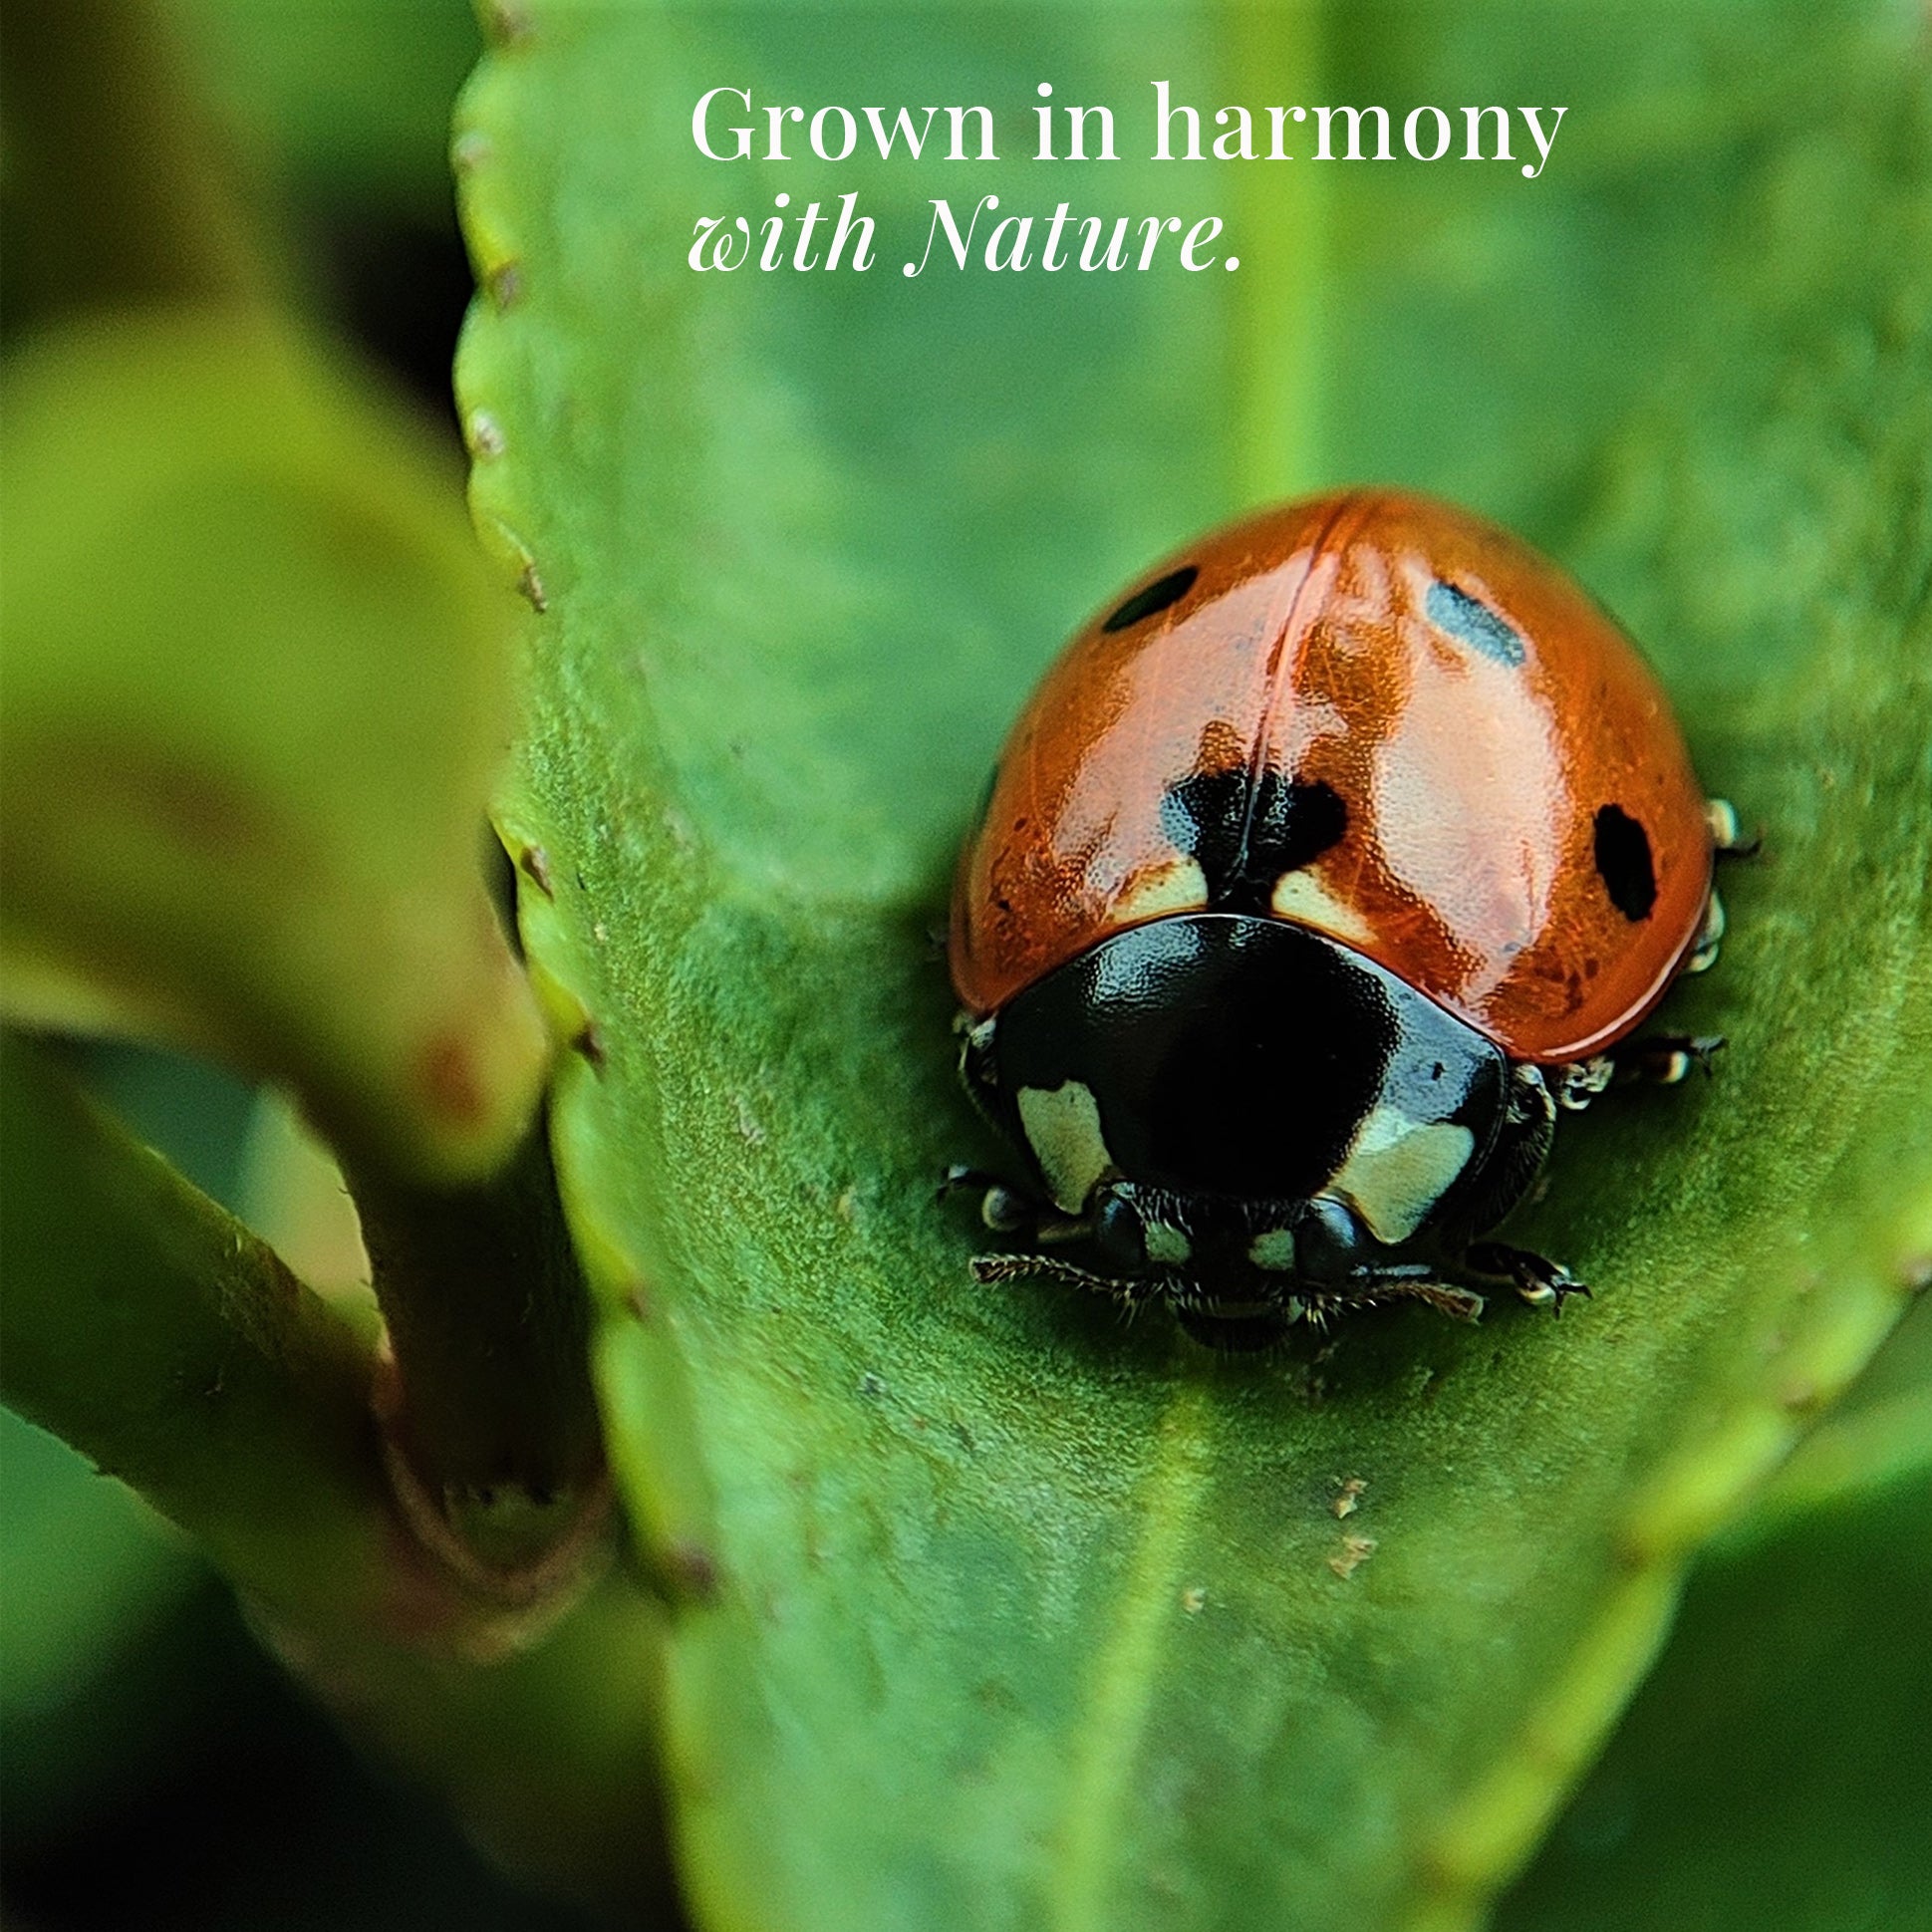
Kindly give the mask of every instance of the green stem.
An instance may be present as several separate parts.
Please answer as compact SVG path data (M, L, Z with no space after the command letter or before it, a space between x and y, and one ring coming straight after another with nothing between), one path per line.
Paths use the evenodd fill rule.
M482 1186L433 1190L358 1164L348 1172L396 1364L390 1428L406 1467L398 1473L422 1534L456 1561L466 1549L488 1570L512 1577L569 1544L601 1511L605 1490L601 1433L589 1371L587 1290L563 1220L543 1118L539 1118L507 1170Z
M619 1571L592 1575L590 1547L569 1579L589 1585L507 1608L431 1560L400 1517L371 1397L386 1373L376 1334L297 1282L272 1251L105 1115L44 1049L0 1033L0 1220L8 1267L0 1309L0 1396L132 1487L195 1539L254 1604L257 1627L362 1736L446 1793L501 1857L582 1898L654 1899L669 1912L653 1722L661 1691L663 1610Z
M376 1344L343 1314L297 1282L273 1252L97 1109L62 1069L24 1039L0 1037L0 1215L7 1256L6 1294L0 1298L0 1394L22 1414L82 1451L196 1538L241 1588L307 1623L385 1623L398 1608L400 1538L371 1409Z

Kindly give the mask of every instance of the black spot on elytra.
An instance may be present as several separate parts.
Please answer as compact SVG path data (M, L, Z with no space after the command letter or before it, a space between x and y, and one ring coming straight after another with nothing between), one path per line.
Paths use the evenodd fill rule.
M1176 848L1199 862L1209 889L1209 905L1213 910L1266 914L1275 882L1284 874L1303 868L1342 839L1348 818L1343 800L1326 782L1290 780L1267 767L1250 786L1246 772L1239 769L1198 773L1170 788L1161 806L1163 830Z
M1177 603L1191 589L1199 574L1198 567L1190 565L1176 570L1135 594L1120 605L1102 624L1102 631L1110 634L1125 630Z
M1600 807L1594 817L1594 862L1614 907L1629 921L1635 924L1649 916L1657 898L1657 884L1649 840L1643 826L1615 803Z
M1425 614L1431 623L1466 645L1506 666L1518 667L1524 662L1525 646L1517 630L1480 601L1447 582L1432 581L1425 597Z

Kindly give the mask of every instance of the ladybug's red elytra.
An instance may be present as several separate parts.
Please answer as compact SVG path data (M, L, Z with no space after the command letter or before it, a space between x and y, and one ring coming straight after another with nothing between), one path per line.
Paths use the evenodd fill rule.
M1295 1320L1404 1296L1472 1317L1483 1305L1474 1281L1503 1279L1535 1304L1581 1289L1557 1263L1483 1238L1522 1197L1545 1160L1559 1107L1579 1108L1618 1076L1677 1080L1720 1041L1636 1033L1677 976L1711 965L1723 931L1713 857L1740 848L1731 807L1705 799L1663 692L1631 643L1565 574L1498 526L1419 494L1353 489L1261 512L1188 546L1073 639L1017 719L959 867L949 941L968 1091L1027 1160L1027 1187L957 1169L955 1183L983 1185L984 1220L1019 1246L973 1263L981 1280L1048 1274L1137 1303L1164 1298L1195 1337L1231 1349L1270 1344Z

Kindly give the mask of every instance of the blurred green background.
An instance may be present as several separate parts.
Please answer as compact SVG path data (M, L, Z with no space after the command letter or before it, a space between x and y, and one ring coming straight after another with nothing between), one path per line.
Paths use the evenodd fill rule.
M13 1929L472 1927L534 1932L583 1924L578 1914L517 1891L480 1858L440 1807L359 1754L260 1646L231 1594L177 1535L66 1448L0 1409L0 1920ZM482 45L464 0L164 0L156 7L184 81L208 113L226 180L252 215L290 305L382 365L447 448L452 496L463 459L449 391L449 362L472 283L454 212L447 158L450 108ZM286 1115L228 1076L164 1053L102 1044L73 1051L93 1087L204 1190L259 1221L287 1135ZM10 348L73 301L74 268L61 257L64 184L43 181L23 158L17 91L33 85L68 16L84 37L91 6L10 9L4 80L5 172L0 178L0 327Z

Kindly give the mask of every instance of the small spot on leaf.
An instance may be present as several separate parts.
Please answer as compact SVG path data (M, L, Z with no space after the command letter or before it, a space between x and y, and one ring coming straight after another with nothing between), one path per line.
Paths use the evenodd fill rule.
M1374 1553L1377 1545L1374 1539L1353 1535L1343 1535L1341 1550L1327 1559L1328 1567L1340 1578L1345 1580Z
M533 27L526 5L520 0L486 0L481 17L483 32L492 46L506 48L520 46L533 38Z
M667 1566L674 1584L682 1594L699 1603L707 1603L715 1599L719 1586L718 1566L714 1555L702 1545L691 1541L683 1541L673 1545L668 1553Z
M486 411L477 410L470 413L465 422L466 445L473 458L483 461L501 455L506 445L502 430L496 418Z
M519 868L546 898L555 898L546 850L541 845L527 844L521 850L518 860Z
M419 1084L428 1109L448 1122L469 1125L483 1119L486 1102L467 1043L453 1035L444 1035L430 1042L419 1057L417 1069Z

